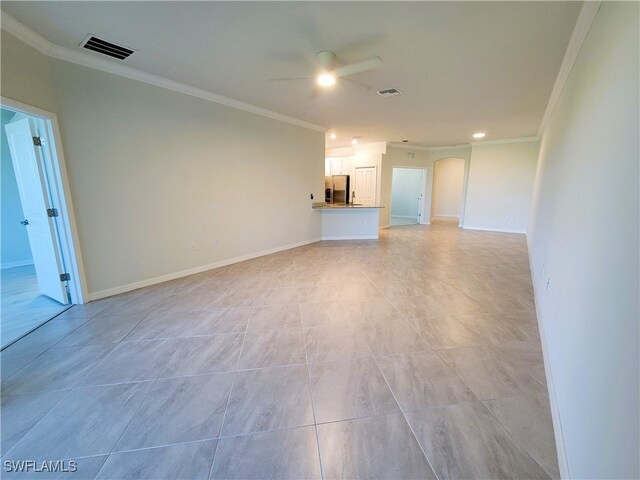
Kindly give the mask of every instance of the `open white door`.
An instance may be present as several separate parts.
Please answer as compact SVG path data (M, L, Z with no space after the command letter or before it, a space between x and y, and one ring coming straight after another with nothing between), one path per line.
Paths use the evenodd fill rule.
M54 218L48 216L48 211L51 207L49 199L44 167L41 157L40 147L35 145L36 136L33 121L28 118L9 123L5 127L23 211L29 240L40 290L42 294L50 297L63 304L69 303L65 282L61 280L61 275L64 271L62 259L57 240Z

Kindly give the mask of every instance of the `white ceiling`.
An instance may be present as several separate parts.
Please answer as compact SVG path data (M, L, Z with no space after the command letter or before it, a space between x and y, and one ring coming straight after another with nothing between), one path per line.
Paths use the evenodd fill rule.
M362 136L361 142L409 140L412 145L435 146L468 143L474 131L487 131L487 140L532 136L536 134L581 6L581 2L88 2L2 2L2 9L49 41L74 50L89 33L137 50L126 65L335 130L339 138L327 141L328 146L348 145L352 136ZM333 50L347 64L378 54L385 64L377 70L355 75L351 78L374 88L370 90L343 81L316 99L307 98L313 86L311 80L269 81L273 78L312 75L316 51ZM381 98L374 91L394 86L403 92L400 96Z

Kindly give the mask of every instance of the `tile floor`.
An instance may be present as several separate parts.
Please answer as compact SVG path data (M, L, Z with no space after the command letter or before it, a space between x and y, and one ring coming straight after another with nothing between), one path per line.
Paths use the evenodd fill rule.
M76 460L79 470L74 474L60 474L60 478L186 478L399 478L555 478L559 477L524 236L466 231L445 222L427 226L397 227L383 231L379 241L323 242L249 261L82 306L76 306L2 352L2 462L9 460ZM30 478L4 471L3 478Z
M67 309L69 305L63 305L52 299L40 294L34 267L32 264L26 266L10 268L1 270L1 288L0 295L1 303L0 326L0 347L3 348L53 317Z
M392 226L397 226L414 225L419 223L418 218L414 218L400 217L392 215L390 217L389 225Z

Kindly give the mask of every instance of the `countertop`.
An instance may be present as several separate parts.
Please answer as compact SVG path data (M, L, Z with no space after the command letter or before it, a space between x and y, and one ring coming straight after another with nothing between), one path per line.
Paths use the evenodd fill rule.
M368 206L360 204L330 204L323 202L313 203L312 208L315 209L378 209L385 208L382 206Z

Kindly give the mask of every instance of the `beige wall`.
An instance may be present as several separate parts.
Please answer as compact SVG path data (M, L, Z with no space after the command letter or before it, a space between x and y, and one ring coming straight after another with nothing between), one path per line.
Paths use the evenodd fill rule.
M45 57L2 31L2 96L58 113L89 291L106 293L130 284L238 257L318 239L321 234L320 217L311 208L310 194L323 199L324 135L318 132L62 61Z
M435 162L434 167L433 200L432 217L452 217L459 218L460 212L465 169L465 160L458 158L447 158Z
M380 226L385 227L389 225L391 190L391 183L393 167L422 167L427 169L427 174L424 209L423 216L427 220L431 218L431 205L434 162L441 159L453 157L461 158L468 163L470 152L470 147L455 147L444 149L427 150L421 149L414 149L389 145L386 152L382 159L381 192L381 205L385 207L380 211Z
M537 306L545 347L545 357L562 471L567 478L639 478L640 372L639 239L639 130L639 3L603 2L590 29L542 138L532 217L528 237Z
M463 227L467 228L517 232L526 232L529 219L539 144L537 140L523 142L490 144L477 144L472 147L466 198L466 207Z

